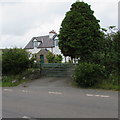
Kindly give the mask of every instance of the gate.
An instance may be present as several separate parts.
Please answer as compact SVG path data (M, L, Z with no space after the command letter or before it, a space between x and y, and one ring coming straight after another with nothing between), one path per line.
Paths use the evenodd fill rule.
M40 65L41 67L41 73L43 76L58 77L71 77L72 76L75 69L75 64L71 64L61 63L51 63L45 64L46 63Z

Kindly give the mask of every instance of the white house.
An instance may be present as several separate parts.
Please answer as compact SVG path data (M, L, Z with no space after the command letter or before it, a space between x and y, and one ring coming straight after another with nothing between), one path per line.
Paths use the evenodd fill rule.
M42 59L43 63L47 61L46 58L46 57L48 50L52 52L54 54L61 54L63 57L63 61L65 61L64 57L61 52L58 46L58 42L59 42L57 35L57 33L53 30L49 32L49 35L36 37L33 37L30 41L25 47L25 48L30 54L31 52L30 56L31 55L30 57L32 57L33 54L38 54L39 52L39 55L38 60L39 58Z

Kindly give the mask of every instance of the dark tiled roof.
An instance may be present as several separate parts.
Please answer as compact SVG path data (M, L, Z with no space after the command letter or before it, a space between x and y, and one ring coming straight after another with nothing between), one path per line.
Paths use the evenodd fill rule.
M29 43L25 46L25 49L33 49L34 47L33 41L35 38L38 42L42 42L41 43L38 47L39 48L53 48L54 46L54 40L53 39L49 39L49 35L45 36L35 37L33 37Z

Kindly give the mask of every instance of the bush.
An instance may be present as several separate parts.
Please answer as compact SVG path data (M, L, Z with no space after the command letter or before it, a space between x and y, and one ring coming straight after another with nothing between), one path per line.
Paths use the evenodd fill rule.
M49 51L48 55L46 57L48 61L48 63L61 63L63 58L62 57L61 55L55 55Z
M92 87L98 84L102 83L102 82L105 78L105 69L104 67L97 64L87 63L79 63L76 67L74 75L74 79L78 86L85 87Z
M60 55L56 55L54 58L54 62L57 63L61 63L62 61L62 56Z
M0 78L2 75L2 50L0 50ZM0 79L1 81L1 77Z
M110 73L108 77L107 83L111 83L113 85L118 85L120 82L120 75L118 75L118 74L115 70L115 72Z
M15 49L7 49L3 50L2 60L2 64L3 68L2 70L3 74L16 74L20 73L29 67L29 62L28 53L23 49L13 48Z
M48 61L48 63L54 63L54 54L53 53L49 51L48 55L46 57Z

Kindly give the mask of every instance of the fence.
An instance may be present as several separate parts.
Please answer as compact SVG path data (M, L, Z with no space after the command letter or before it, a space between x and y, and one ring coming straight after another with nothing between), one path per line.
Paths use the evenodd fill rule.
M41 72L42 75L45 76L49 76L54 77L52 76L57 77L66 77L64 76L68 77L72 76L73 73L75 69L75 64L71 64L61 63L50 63L46 64L40 64Z

